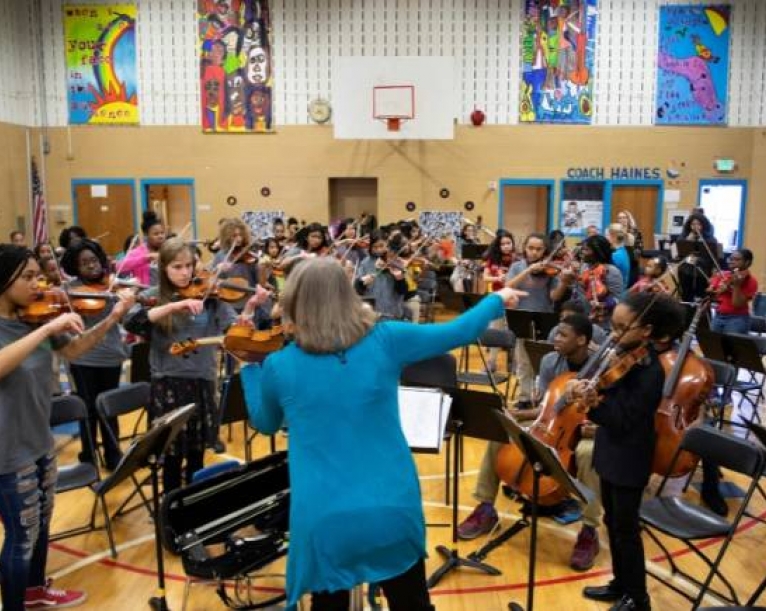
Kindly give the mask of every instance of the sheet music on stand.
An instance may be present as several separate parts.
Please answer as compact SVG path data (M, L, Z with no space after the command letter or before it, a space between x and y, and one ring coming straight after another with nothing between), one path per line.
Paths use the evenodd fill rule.
M415 452L432 453L440 453L452 400L451 396L436 388L428 388L400 386L398 392L400 420L403 432L410 448Z

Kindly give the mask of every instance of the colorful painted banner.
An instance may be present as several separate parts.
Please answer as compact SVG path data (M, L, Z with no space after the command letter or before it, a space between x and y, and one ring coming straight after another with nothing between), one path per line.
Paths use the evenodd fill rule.
M726 123L726 110L728 73L730 5L667 5L660 7L657 90L655 124L665 124L722 125Z
M135 34L136 6L132 4L101 5L67 5L63 8L65 37L69 123L74 125L85 124L139 124Z
M525 0L525 8L522 37L522 75L520 109L520 122L573 123L590 124L592 116L592 88L594 72L595 40L597 13L596 6L597 0Z
M200 45L201 113L202 128L206 132L273 132L272 98L273 78L271 23L268 0L198 0L199 41Z

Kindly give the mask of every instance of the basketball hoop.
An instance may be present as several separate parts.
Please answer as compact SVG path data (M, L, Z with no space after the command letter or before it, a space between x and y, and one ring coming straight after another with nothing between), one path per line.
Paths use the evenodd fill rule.
M415 116L415 88L411 85L385 85L373 87L373 118L385 123L388 132L399 132L403 121L412 120Z

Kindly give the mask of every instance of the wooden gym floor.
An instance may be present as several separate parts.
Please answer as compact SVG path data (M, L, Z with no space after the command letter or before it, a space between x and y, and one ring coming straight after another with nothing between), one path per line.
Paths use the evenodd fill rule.
M118 611L148 608L147 600L156 594L156 567L153 526L146 512L140 509L118 519L113 523L120 556L115 560L110 559L105 531L98 531L51 544L48 571L57 587L85 589L89 598L81 608L103 611ZM468 569L458 569L448 574L432 591L433 601L439 611L504 610L510 601L525 603L528 565L529 533L528 527L491 553L485 560L502 571L500 576L487 576ZM580 593L583 586L603 583L610 578L610 562L603 527L601 531L602 550L593 568L585 573L574 572L567 565L580 523L560 526L549 517L540 520L535 600L535 608L544 611L562 610L581 611L605 610L607 605L585 600ZM766 538L766 526L746 517L724 562L728 576L733 576L738 593L746 600L766 573L766 557L762 552ZM421 479L426 518L429 523L450 524L451 508L444 505L444 453L437 455L415 455ZM85 490L58 495L52 533L86 523L90 514L92 495ZM465 470L460 479L460 519L465 518L475 504L471 495L484 447L483 442L467 439L465 443ZM167 597L171 609L181 609L185 580L179 559L166 554ZM680 611L691 608L689 602L650 578L649 585L654 610ZM224 608L211 586L199 584L192 588L187 609L199 611ZM438 545L452 547L450 527L433 526L428 528L428 548L432 553L426 565L430 575L441 563L441 559L433 550ZM244 456L241 425L236 425L225 455L207 454L207 463ZM499 493L497 506L501 516L500 527L507 527L519 518L519 504ZM701 562L686 552L681 544L673 543L671 547L684 567L691 567L697 575L703 575ZM73 461L79 448L79 440L59 438L62 465ZM668 565L660 560L658 548L647 542L648 567L658 573L668 573ZM464 557L488 541L485 537L469 542L458 542L457 549ZM114 511L128 492L125 484L107 496L109 506ZM766 501L756 494L750 508L753 514L766 518ZM254 457L262 456L269 451L267 438L257 437L254 444ZM268 578L257 582L269 591L280 586L280 578ZM284 560L270 566L269 573L283 573ZM277 435L277 448L286 448L287 437ZM696 501L697 495L690 486L688 496ZM737 500L730 500L731 509L736 510ZM738 481L726 473L725 481ZM706 551L713 552L717 547L711 544Z

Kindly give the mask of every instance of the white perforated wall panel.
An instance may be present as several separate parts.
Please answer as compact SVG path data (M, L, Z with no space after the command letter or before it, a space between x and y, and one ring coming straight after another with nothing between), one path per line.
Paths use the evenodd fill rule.
M339 55L414 56L442 55L455 57L456 116L464 124L475 107L485 110L488 124L517 124L520 67L519 44L523 0L272 0L275 85L275 114L279 125L308 124L307 102L316 96L330 98L332 58ZM654 108L658 10L661 4L705 3L695 0L599 0L599 13L593 123L597 125L652 125ZM62 0L40 0L39 34L35 35L29 7L37 1L0 0L0 44L11 53L0 53L0 120L39 124L46 113L49 125L66 125L66 100L61 12ZM143 125L195 125L199 124L195 0L138 0L139 100ZM766 125L766 3L762 0L732 0L729 121L731 126ZM41 39L44 99L34 93L34 58L27 53L29 39Z

